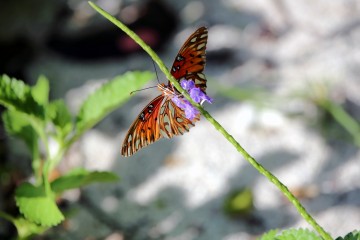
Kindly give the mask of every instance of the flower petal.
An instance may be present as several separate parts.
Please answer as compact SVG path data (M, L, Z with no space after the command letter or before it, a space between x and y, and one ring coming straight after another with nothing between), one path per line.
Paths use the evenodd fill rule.
M211 105L213 102L213 98L210 97L205 94L204 94L203 98L202 96L201 104L206 101L210 103Z
M174 95L171 99L175 104L177 106L182 109L184 109L186 107L182 99L181 100L178 96Z
M188 120L193 120L199 113L197 109L191 105L187 105L187 107L185 109L185 114L186 118L190 119Z
M189 91L195 87L195 85L193 81L192 80L188 80L188 81L184 79L180 81L180 83L181 87L185 89L187 91Z
M198 88L194 88L192 89L191 89L189 93L190 93L191 98L197 103L199 103L202 99L202 94L205 94Z
M213 100L213 99L205 94L200 88L196 87L194 81L190 80L182 79L180 82L181 87L185 89L189 94L190 96L194 101L194 102L202 104L206 101L212 104ZM187 100L182 96L174 95L171 100L173 101L175 105L184 110L186 118L190 119L188 120L193 120L199 113L199 111Z

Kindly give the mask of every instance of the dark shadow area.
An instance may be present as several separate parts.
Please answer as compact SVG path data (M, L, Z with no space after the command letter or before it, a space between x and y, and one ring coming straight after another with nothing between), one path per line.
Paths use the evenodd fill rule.
M97 21L91 22L75 31L69 31L69 25L74 23L69 22L75 13L70 11L65 19L60 19L51 30L47 43L49 49L69 58L88 61L100 61L105 58L123 58L130 54L138 53L143 51L135 42L119 29L104 18L99 19L97 15ZM151 0L141 2L135 2L121 7L118 11L121 20L122 18L122 11L126 11L126 9L131 9L138 13L138 18L127 26L136 33L148 44L155 50L161 50L169 38L173 34L177 24L177 18L171 8L161 1Z

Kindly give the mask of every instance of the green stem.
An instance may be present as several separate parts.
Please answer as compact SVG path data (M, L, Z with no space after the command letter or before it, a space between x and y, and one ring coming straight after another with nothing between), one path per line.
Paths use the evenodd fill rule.
M66 148L65 148L60 144L59 150L58 151L55 156L51 159L50 159L49 163L50 161L49 167L49 171L52 171L59 163L62 159L66 150Z
M49 174L50 170L51 162L48 158L47 161L46 160L43 166L43 182L45 189L46 196L51 196L51 188L49 180Z
M32 166L34 173L36 181L36 185L41 185L43 180L41 170L41 159L39 151L39 142L36 142L32 147ZM30 117L29 120L35 131L38 135L41 141L43 141L45 146L46 154L48 154L48 148L46 135L44 130L44 126L40 120L34 117Z
M342 125L348 132L353 137L354 141L357 146L360 146L360 126L343 108L328 100L323 100L325 101L320 102L320 105L330 113L338 123Z
M146 51L159 66L161 70L180 93L184 95L186 99L190 101L194 106L196 106L206 119L242 154L245 159L261 173L277 186L284 194L296 208L303 217L324 239L328 240L332 239L330 235L316 222L301 204L295 196L289 191L287 187L283 184L272 174L268 171L244 150L238 142L200 105L194 102L185 90L181 88L180 84L177 81L169 72L165 65L153 50L140 39L137 35L118 20L92 2L88 2L92 7L111 22L117 26L127 34Z
M4 212L0 211L0 218L2 218L11 222L14 223L15 219L15 218L8 214Z
M41 124L36 124L35 122L36 130L40 138L44 145L45 149L45 154L46 158L43 165L42 170L42 184L43 184L45 188L45 193L48 195L46 196L50 196L51 192L51 189L49 181L49 175L51 162L50 159L50 152L49 147L48 138L44 129L46 128ZM41 161L41 159L40 158L35 161Z
M49 151L47 151L47 159L44 165L43 170L43 180L47 196L50 196L51 192L52 193L50 181L49 183L49 175L52 170L58 165L62 158L64 154L66 148L64 148L64 144L61 142L59 142L59 148L56 154L52 157L49 155Z
M42 175L40 170L41 168L41 158L39 152L38 144L37 142L35 146L33 146L32 153L32 167L34 172L35 178L35 183L38 187L39 184L40 186L42 182L41 175Z

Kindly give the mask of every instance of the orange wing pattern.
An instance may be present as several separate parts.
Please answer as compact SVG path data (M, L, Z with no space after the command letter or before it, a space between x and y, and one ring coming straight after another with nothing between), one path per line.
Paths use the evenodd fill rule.
M200 120L200 114L199 114L192 120L187 119L183 110L177 106L175 104L172 100L168 98L161 107L159 118L159 125L161 130L161 134L166 137L171 138L176 135L181 135L186 132L188 132L191 126L193 126L196 121Z
M203 72L206 62L206 57L205 53L208 35L208 31L206 27L201 27L192 34L183 45L175 59L173 65L171 69L171 73L179 82L182 78L189 79L194 81L197 87L200 87L203 92L206 93L206 80L205 76Z
M158 123L158 119L160 108L161 110L161 105L164 99L164 95L162 94L157 97L150 102L142 111L137 118L133 123L129 129L127 134L124 140L121 153L124 156L129 156L133 154L140 149L156 141L162 137L160 133L160 128Z
M193 126L196 121L200 120L200 113L192 120L187 119L183 110L176 105L168 94L177 94L170 82L166 86L162 85L162 94L151 101L142 111L129 129L122 146L121 154L126 157L130 156L142 148L147 146L163 137L171 138L177 135L181 135L189 130ZM194 81L196 85L205 93L206 87L206 79L203 73L206 61L205 53L207 40L208 32L206 27L201 27L192 34L183 45L175 59L171 71L172 75L179 81L183 78Z
M139 115L138 117L131 126L124 140L121 153L124 157L130 156L142 148L147 146L163 137L171 138L177 135L181 135L189 130L191 126L194 126L194 122L200 120L200 115L191 121L185 117L185 114L183 110L175 105L170 98L159 95L148 104Z

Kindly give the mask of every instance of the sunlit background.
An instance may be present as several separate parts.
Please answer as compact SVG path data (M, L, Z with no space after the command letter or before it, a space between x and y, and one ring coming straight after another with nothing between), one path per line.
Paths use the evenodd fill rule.
M214 98L214 104L204 106L240 143L257 160L276 175L300 200L317 221L336 238L360 227L360 2L356 0L296 0L254 0L250 1L228 0L177 1L169 0L100 0L94 2L125 23L150 45L170 68L180 46L194 30L207 25L209 32L205 73L208 80L208 94ZM293 227L310 228L284 196L246 161L204 118L184 136L158 141L127 159L120 156L121 145L129 126L149 101L160 93L156 88L139 92L129 101L81 138L68 153L58 169L60 174L79 166L94 170L110 170L119 175L122 180L113 184L101 184L67 192L62 196L61 207L69 216L64 223L46 232L45 239L163 239L180 240L203 239L252 239L273 228L283 229ZM16 0L0 2L0 72L33 84L41 73L50 80L50 99L64 98L72 112L76 113L83 100L101 84L127 71L140 70L155 71L151 58L120 30L96 12L83 0ZM31 177L31 161L24 144L7 136L1 126L0 138L1 180L0 209L10 212L16 211L13 201L13 189L21 182ZM15 229L7 222L0 219L0 239L15 236ZM229 200L241 195L249 204L240 209L229 206ZM168 81L158 69L160 83ZM156 86L158 80L154 79L148 86Z

